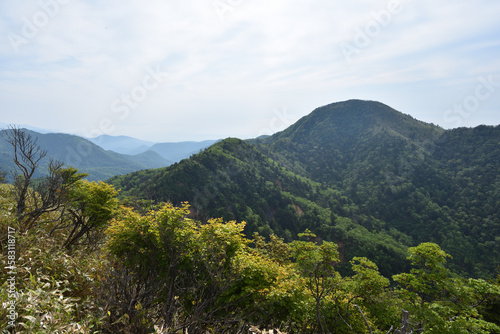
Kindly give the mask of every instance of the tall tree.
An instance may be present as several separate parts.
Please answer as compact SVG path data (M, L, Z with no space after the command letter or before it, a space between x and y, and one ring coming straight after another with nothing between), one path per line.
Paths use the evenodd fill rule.
M68 249L78 243L85 237L88 243L92 243L95 236L105 225L109 221L116 215L118 207L118 201L116 197L118 192L114 187L103 182L90 182L86 180L79 180L73 184L67 195L66 202L62 210L62 214L60 222L54 227L53 231L66 228L70 231L63 246Z
M38 139L26 131L15 126L10 126L6 131L2 132L2 137L13 147L13 153L12 160L17 167L20 174L15 175L13 191L16 203L16 211L17 217L21 230L27 231L31 229L37 224L38 220L43 214L60 210L70 199L70 194L76 183L88 175L84 173L78 173L78 169L71 167L65 167L64 163L51 159L48 166L48 174L41 178L34 180L35 171L40 167L40 162L47 156L47 151L43 149L38 144Z
M291 243L292 255L295 261L298 270L305 279L307 288L313 297L315 302L315 306L317 326L320 333L330 333L325 317L324 304L327 297L339 284L341 278L339 273L335 271L334 265L339 261L339 254L337 250L337 246L331 242L324 242L319 245L315 242L316 235L307 230L303 233L299 233L299 237L307 238L307 241L295 241Z
M460 333L488 333L500 331L500 327L483 319L479 314L477 307L486 301L500 294L500 288L481 279L456 279L451 277L449 270L445 267L446 259L451 257L436 244L428 242L408 249L411 255L407 256L414 268L408 273L404 273L392 276L402 289L398 291L403 300L404 306L410 313L410 322L416 332L435 333L447 333L451 334Z
M15 191L17 207L17 216L19 221L23 220L27 206L27 201L29 190L32 180L33 175L38 167L41 160L47 155L47 151L42 149L37 142L37 138L18 127L11 125L6 131L2 132L2 136L13 148L13 155L12 159L14 163L20 171L21 175L15 175Z

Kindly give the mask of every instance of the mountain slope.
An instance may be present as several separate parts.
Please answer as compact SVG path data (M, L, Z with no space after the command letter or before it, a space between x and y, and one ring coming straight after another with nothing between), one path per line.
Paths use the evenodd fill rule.
M432 241L438 243L454 256L454 270L476 276L493 275L499 264L500 246L495 236L500 235L499 203L500 137L500 127L481 126L474 129L458 129L446 131L438 127L418 121L378 102L351 100L319 108L284 131L257 143L258 147L283 165L300 174L339 190L351 199L363 212L387 223L387 228L394 228L412 237L415 242Z
M358 210L352 202L338 192L323 187L317 183L288 171L260 152L253 146L239 139L226 139L190 158L168 167L156 170L140 171L126 175L114 177L108 181L120 189L122 196L134 196L179 204L187 200L191 205L191 213L196 219L206 220L212 217L221 217L227 220L247 221L245 232L249 235L256 232L266 236L274 232L288 240L294 239L296 235L308 228L318 233L322 238L338 241L342 246L342 254L347 258L361 254L375 258L382 262L381 271L385 273L403 269L406 248L401 240L408 240L407 236L397 232L378 231L373 227L384 223L364 215L356 215L356 220L350 219Z
M492 277L500 263L500 178L500 126L447 130L416 120L379 102L351 100L318 108L287 129L270 137L252 140L245 144L237 140L224 141L189 159L168 168L132 174L110 180L127 194L175 202L188 201L193 205L193 215L208 217L219 217L248 221L247 233L258 231L264 234L274 232L289 239L307 227L324 239L337 241L347 260L352 249L374 260L386 274L403 263L403 245L409 246L428 241L436 242L454 257L451 263L455 272L477 277Z
M389 173L398 173L399 158L407 151L424 151L426 141L439 138L444 131L440 128L418 121L391 108L379 102L354 100L331 104L317 109L285 130L261 141L264 145L264 149L291 169L314 180L336 186L351 187L350 180L353 174L379 180Z
M168 165L170 163L154 152L149 152L134 156L125 155L110 151L106 151L100 147L80 137L66 134L42 134L28 130L24 130L38 140L37 142L40 147L48 152L47 156L41 162L35 177L39 177L45 173L48 163L51 158L61 161L68 165L78 168L80 172L89 173L88 180L105 180L115 175L128 173L147 168L156 168ZM14 166L11 160L12 152L12 146L3 140L1 140L0 148L2 168L7 171L13 170Z

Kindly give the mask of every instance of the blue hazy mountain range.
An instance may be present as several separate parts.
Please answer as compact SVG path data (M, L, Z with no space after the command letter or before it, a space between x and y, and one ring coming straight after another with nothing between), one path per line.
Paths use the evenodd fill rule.
M90 141L106 150L110 150L118 153L131 155L143 153L149 150L157 153L162 157L172 163L178 162L195 154L219 141L220 140L190 141L157 143L149 141L145 141L127 136L118 136L102 135L97 137L88 139Z
M26 132L37 140L37 144L43 149L47 151L47 156L42 160L35 176L39 177L46 174L48 164L51 159L62 161L67 165L76 167L79 171L88 173L88 180L105 180L113 176L133 172L138 170L165 167L199 152L217 141L211 140L200 142L159 143L149 142L126 136L113 136L105 135L90 139L70 134L56 133L41 129L36 131L22 127ZM0 170L7 172L7 180L12 181L13 175L17 174L12 160L13 152L11 145L4 140L0 138ZM8 125L0 123L2 136Z

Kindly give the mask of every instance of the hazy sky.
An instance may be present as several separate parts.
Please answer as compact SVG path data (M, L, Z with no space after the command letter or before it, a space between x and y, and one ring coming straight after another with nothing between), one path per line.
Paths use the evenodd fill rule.
M29 125L52 130L94 136L101 134L133 136L144 140L169 141L214 139L228 137L249 138L282 130L318 106L353 98L380 101L415 118L447 128L500 123L500 0L445 1L417 0L386 1L278 0L156 0L141 1L121 0L23 0L25 1L0 1L0 122Z

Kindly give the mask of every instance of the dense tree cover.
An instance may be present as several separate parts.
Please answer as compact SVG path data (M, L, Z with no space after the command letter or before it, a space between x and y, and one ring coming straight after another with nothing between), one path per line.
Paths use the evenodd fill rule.
M226 220L246 221L245 234L250 237L254 232L267 236L274 233L288 241L296 239L297 234L307 229L314 231L324 239L342 243L342 256L347 258L345 263L356 254L362 256L367 256L381 264L381 271L386 275L403 270L406 247L403 241L409 238L395 230L385 231L378 228L384 223L360 212L354 203L339 192L288 171L273 160L268 158L254 147L239 139L226 139L201 153L166 169L141 171L128 175L114 178L109 181L126 197L145 197L155 201L167 201L178 205L187 200L191 205L191 214L193 218L206 222L210 217L220 217Z
M415 315L414 327L416 331L428 333L469 333L473 332L491 333L500 329L479 318L477 307L486 299L499 293L499 286L492 285L481 279L450 278L449 270L445 267L446 259L451 256L444 251L435 243L423 243L418 246L409 249L410 254L408 258L414 267L410 272L396 275L392 277L398 284L400 288L397 292L401 296L406 310Z
M7 333L89 333L99 325L103 310L95 303L94 287L96 268L102 265L102 261L95 249L100 247L98 241L82 235L69 250L65 244L68 240L77 240L71 234L71 225L68 220L68 228L54 229L60 221L66 222L63 206L51 211L47 211L38 216L30 229L17 219L17 203L12 185L2 184L0 188L0 243L1 251L0 264L2 268L0 279L0 300L2 307L0 314L0 328ZM103 221L102 225L91 230L94 234L102 235L109 221ZM39 196L30 190L27 200L32 201L31 196ZM103 209L108 203L102 203ZM93 219L90 215L86 219Z
M500 248L496 238L499 234L500 171L500 127L482 126L472 129L463 128L445 131L437 127L417 121L379 103L363 101L348 101L319 108L290 128L263 141L259 147L274 159L295 172L338 190L355 203L362 213L383 221L389 229L393 228L411 237L415 243L429 241L436 242L453 255L451 262L454 271L465 273L478 277L493 277L499 264Z
M275 233L289 242L306 227L326 240L339 243L341 256L346 263L356 255L362 255L377 263L383 274L390 275L403 270L405 248L424 242L435 242L454 257L448 262L454 272L475 277L493 278L500 263L499 227L500 171L500 127L482 126L472 129L463 128L446 131L436 126L418 121L377 102L352 100L319 108L284 131L269 137L244 142L236 139L227 139L197 155L165 169L143 171L113 178L108 181L122 190L122 195L179 204L184 201L191 202L193 218L204 220L213 217L248 221L244 231L248 236L256 231L265 236Z
M166 169L142 171L111 179L112 184L85 181L77 169L56 163L48 177L34 180L29 173L12 185L0 184L0 239L1 253L0 300L3 306L15 304L16 333L80 332L85 333L162 333L247 332L249 327L296 333L499 333L500 291L498 228L500 127L482 127L446 131L404 116L379 104L356 101L322 107L282 133L258 141L224 140L203 152ZM11 313L5 306L0 312L0 328L8 328ZM121 207L117 199L117 189L121 189Z
M12 185L0 185L0 209L1 265L11 271L2 271L0 278L0 301L7 306L14 300L17 314L15 318L16 333L52 333L61 332L84 333L185 333L206 333L244 333L251 327L291 333L386 333L393 330L436 333L492 333L500 331L499 327L482 316L494 317L495 302L500 298L500 284L479 279L454 278L444 264L449 255L436 244L424 243L409 249L410 271L397 274L391 280L381 275L376 264L364 257L355 257L350 262L351 273L344 276L337 269L341 260L337 244L323 240L309 230L299 234L297 240L286 242L272 233L268 238L257 234L247 239L243 232L246 223L213 219L203 222L190 218L190 207L186 202L179 207L164 203L142 213L126 207L116 208L107 199L101 202L101 209L91 200L90 211L81 213L90 217L109 208L116 211L114 215L100 214L105 231L92 246L86 243L75 244L69 253L64 247L72 230L63 229L51 234L58 212L45 212L32 230L21 233L16 216L16 202L11 193ZM95 197L95 187L101 187L105 194L110 193L110 185L83 182L84 186L75 191L87 193L85 198ZM9 233L15 229L15 268L9 268ZM1 308L0 327L11 330L8 308ZM15 290L10 289L10 278L15 274ZM401 311L409 316L401 323Z

